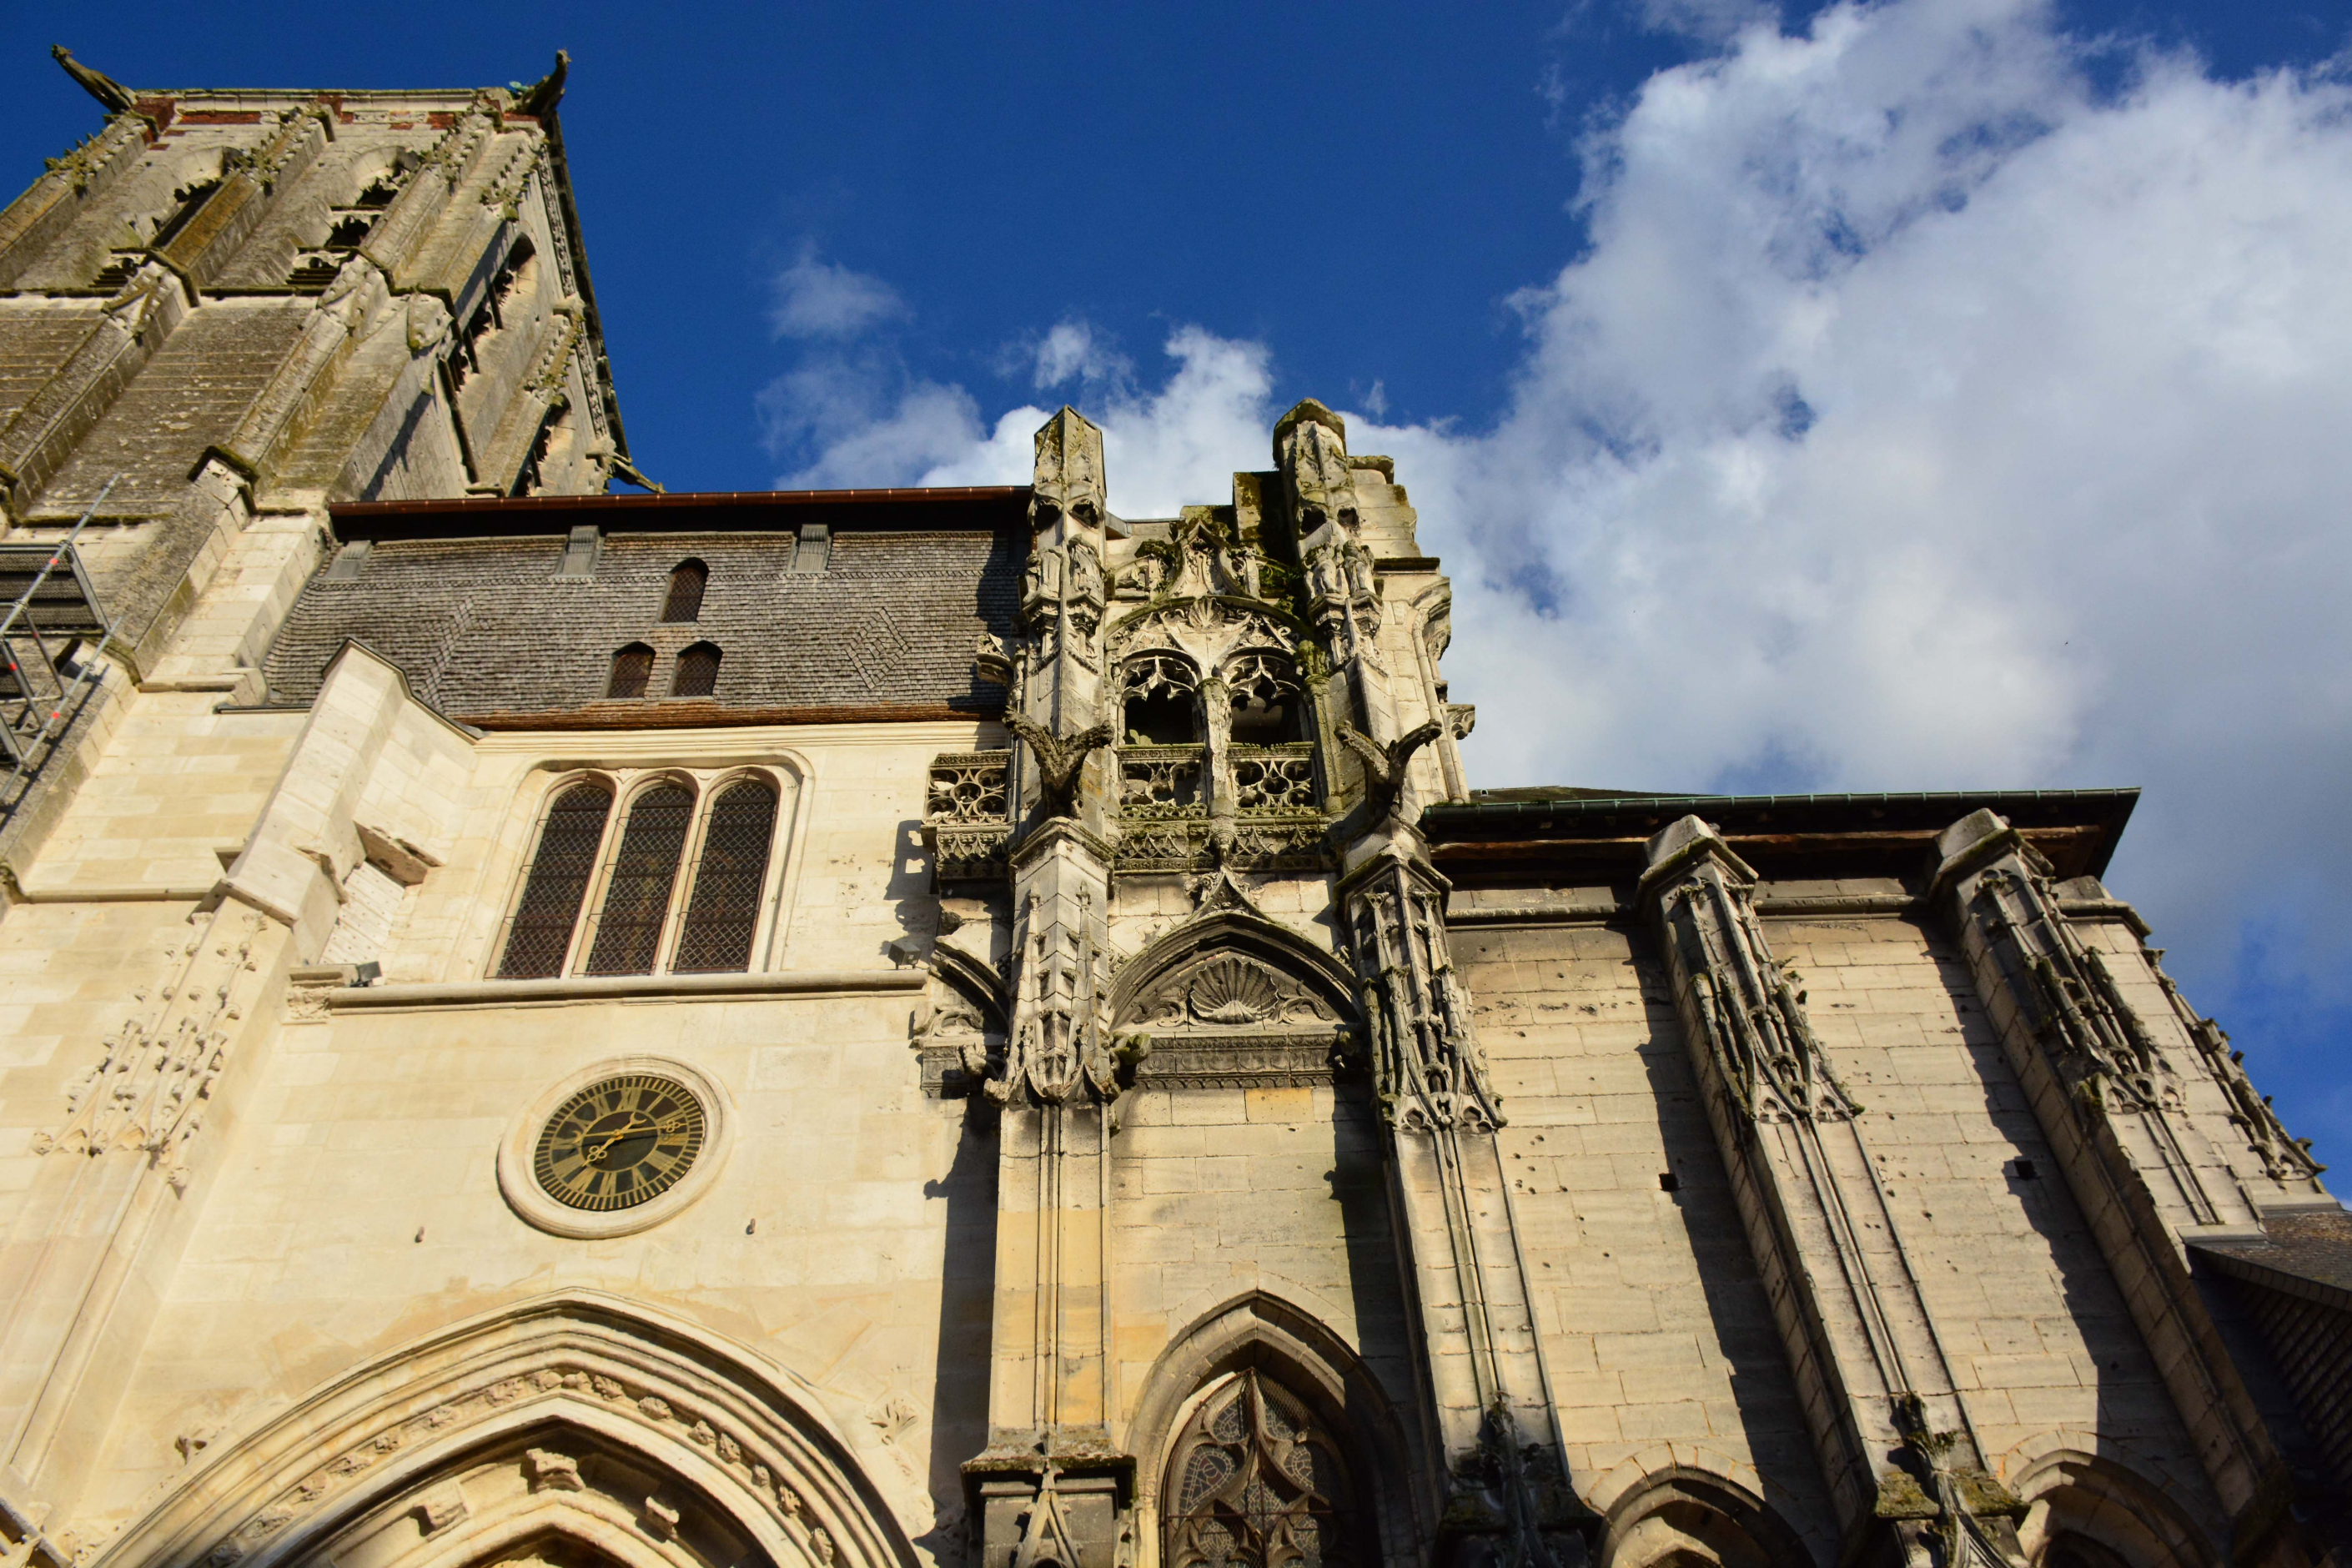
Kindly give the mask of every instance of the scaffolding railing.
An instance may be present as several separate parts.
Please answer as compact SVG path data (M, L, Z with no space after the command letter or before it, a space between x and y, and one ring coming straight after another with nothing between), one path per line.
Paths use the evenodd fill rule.
M100 676L100 654L114 637L117 618L106 616L78 548L82 532L121 476L116 475L101 488L62 541L54 544L0 542L0 594L22 581L24 585L0 620L0 654L5 654L5 674L0 680L0 751L8 768L20 775L28 772L77 711L86 693ZM89 651L74 658L86 644Z

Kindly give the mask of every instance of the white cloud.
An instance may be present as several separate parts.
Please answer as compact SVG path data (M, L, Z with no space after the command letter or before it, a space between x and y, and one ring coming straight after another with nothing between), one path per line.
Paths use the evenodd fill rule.
M774 279L769 321L778 337L800 339L850 338L883 322L905 317L908 310L898 292L880 279L819 259L813 246L804 247L793 264L781 270Z
M1085 321L1066 319L1055 324L1034 349L1033 385L1042 392L1074 381L1087 386L1102 385L1123 388L1132 375L1132 366L1126 357L1098 339L1096 330Z
M1482 709L1473 769L1487 784L1553 782L1663 788L1916 789L2143 784L2148 792L2110 882L2147 910L2210 1005L2260 982L2339 1006L2352 994L2352 825L2336 800L2352 764L2352 91L2282 73L2228 85L2182 59L2148 57L2128 91L2102 99L2037 0L1890 0L1827 10L1801 36L1748 25L1705 60L1659 75L1585 147L1590 249L1518 300L1529 338L1507 413L1490 432L1356 425L1356 448L1390 451L1457 584L1453 689ZM1223 495L1228 470L1265 464L1271 383L1265 349L1184 329L1162 388L1088 406L1106 427L1114 510L1148 516ZM828 473L875 440L924 483L1021 481L1042 408L1013 409L989 427L955 388L835 426L824 441ZM1658 3L1655 17L1737 21L1742 6ZM2304 1129L2352 1142L2352 1092ZM2248 931L2268 938L2235 969Z
M1827 12L1805 37L1751 28L1715 58L1654 78L1628 115L1587 150L1591 253L1521 299L1532 342L1510 415L1482 438L1378 430L1459 575L1454 689L1481 701L1481 773L1682 789L1769 777L1784 789L2143 784L2148 792L2111 880L2149 910L2214 999L2246 922L2289 900L2286 938L2267 962L2338 1003L2352 932L2352 836L2334 797L2352 764L2352 99L2340 85L2281 75L2222 85L2183 60L2154 58L2119 100L2093 97L2042 6L2015 0L1906 0Z

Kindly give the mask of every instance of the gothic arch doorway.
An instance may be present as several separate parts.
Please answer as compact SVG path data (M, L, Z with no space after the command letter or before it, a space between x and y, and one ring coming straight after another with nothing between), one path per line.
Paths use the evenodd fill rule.
M1370 1523L1340 1447L1320 1426L1300 1397L1255 1368L1244 1368L1210 1386L1183 1424L1171 1447L1162 1488L1161 1568L1369 1568L1379 1560Z
M213 1445L188 1478L106 1549L92 1568L286 1568L326 1563L370 1568L916 1568L917 1556L888 1503L802 1383L696 1323L634 1303L585 1292L540 1299L459 1324L352 1372L244 1434Z

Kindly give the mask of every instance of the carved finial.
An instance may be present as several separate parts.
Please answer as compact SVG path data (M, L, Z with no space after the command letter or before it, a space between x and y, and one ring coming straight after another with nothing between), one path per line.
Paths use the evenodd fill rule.
M134 98L131 91L106 75L80 64L63 45L53 45L51 54L70 77L111 113L130 112L134 107Z
M1274 438L1276 463L1286 478L1296 510L1294 521L1302 541L1332 521L1352 530L1358 510L1352 473L1348 462L1344 420L1311 398L1297 405L1276 423Z
M1049 731L1021 715L1013 713L1007 718L1007 726L1030 747L1039 764L1042 805L1045 816L1063 816L1074 814L1074 799L1086 759L1095 751L1111 742L1114 728L1108 721L1066 739L1055 737Z
M514 95L509 112L543 119L553 113L562 96L569 62L568 52L559 48L555 55L553 68L547 76Z
M1097 525L1107 507L1102 431L1066 405L1036 432L1032 529L1043 529L1066 514L1090 527Z

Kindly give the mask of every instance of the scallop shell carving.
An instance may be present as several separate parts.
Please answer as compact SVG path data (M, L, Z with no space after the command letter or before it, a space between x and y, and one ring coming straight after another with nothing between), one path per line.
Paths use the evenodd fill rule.
M1187 1004L1195 1019L1209 1025L1239 1026L1261 1023L1279 1011L1284 998L1265 970L1236 958L1227 957L1213 961L1196 973L1187 990Z

